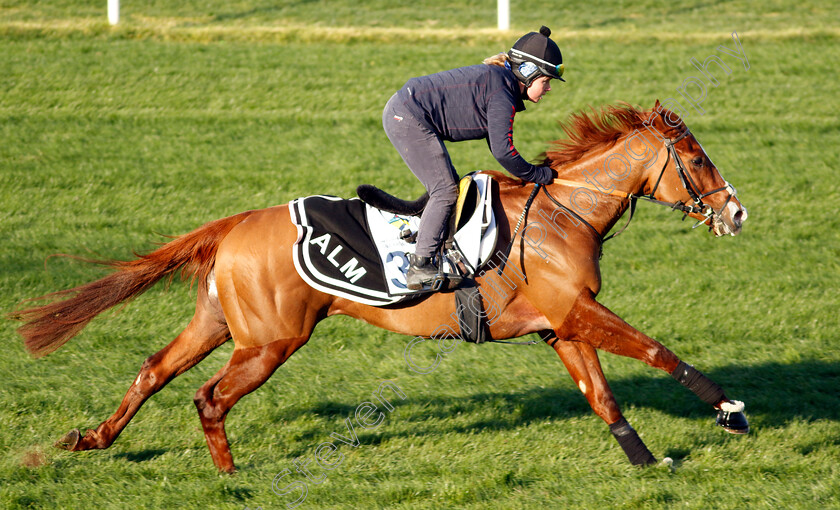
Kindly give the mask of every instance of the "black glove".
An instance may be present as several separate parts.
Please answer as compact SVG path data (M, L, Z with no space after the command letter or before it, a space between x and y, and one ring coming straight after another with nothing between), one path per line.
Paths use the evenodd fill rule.
M552 170L548 167L538 167L539 171L540 171L540 175L534 182L538 184L546 185L551 183L554 178L554 174Z

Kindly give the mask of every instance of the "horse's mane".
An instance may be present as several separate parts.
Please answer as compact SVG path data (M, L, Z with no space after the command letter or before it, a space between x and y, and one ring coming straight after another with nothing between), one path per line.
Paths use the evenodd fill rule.
M590 106L590 112L580 111L571 115L567 121L558 123L568 138L549 143L549 149L538 156L534 163L556 169L560 165L580 159L588 151L601 146L612 146L621 137L643 126L648 113L627 103L617 105L609 105L596 110ZM486 171L482 173L490 173L505 187L522 187L526 182L495 172Z
M588 111L580 111L571 115L567 121L558 123L568 138L549 142L549 149L538 156L534 163L555 169L564 164L578 160L591 150L602 147L611 147L622 137L638 129L644 128L654 110L644 110L625 102L614 105L608 105L597 110L590 106ZM481 173L489 173L505 187L523 187L526 182L495 171L485 171ZM669 110L662 108L663 115L680 121L673 129L681 131L685 129L683 122Z
M619 138L643 127L650 113L627 103L604 106L598 111L591 107L589 112L581 111L571 115L567 121L561 122L560 126L567 135L567 139L550 142L550 148L539 157L543 164L555 168L560 165L580 159L587 152L602 146L613 146Z

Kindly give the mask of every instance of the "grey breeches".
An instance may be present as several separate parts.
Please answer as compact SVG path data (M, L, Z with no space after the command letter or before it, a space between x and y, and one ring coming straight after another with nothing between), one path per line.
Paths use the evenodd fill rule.
M444 144L440 137L430 129L422 124L407 110L395 94L386 104L383 114L383 127L389 139L413 174L420 180L429 194L429 200L421 216L421 223L415 253L420 256L431 257L443 241L446 224L458 195L458 177Z

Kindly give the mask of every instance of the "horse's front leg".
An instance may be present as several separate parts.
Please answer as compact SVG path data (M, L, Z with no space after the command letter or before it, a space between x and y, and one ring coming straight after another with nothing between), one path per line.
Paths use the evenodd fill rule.
M632 464L637 465L647 465L656 463L656 459L642 441L636 432L623 417L611 390L604 376L596 350L591 345L573 341L559 340L555 337L545 340L557 352L576 384L588 401L593 411L609 425L611 431Z
M704 401L718 410L718 424L729 432L736 433L746 433L750 430L747 421L743 414L743 403L728 399L722 388L693 367L681 361L675 354L653 339L643 334L628 324L608 309L596 301L591 291L585 289L578 296L572 308L561 325L554 331L558 338L582 342L588 344L597 349L640 360L653 367L665 371Z

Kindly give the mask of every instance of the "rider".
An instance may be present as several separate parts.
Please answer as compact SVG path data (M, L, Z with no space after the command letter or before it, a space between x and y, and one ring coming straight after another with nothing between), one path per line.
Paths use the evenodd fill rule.
M412 172L423 184L430 197L422 215L414 254L410 254L406 282L409 289L417 290L434 279L437 273L433 259L443 240L447 222L458 194L457 175L443 141L486 139L492 154L505 169L520 179L541 184L551 183L554 176L550 168L531 165L521 156L513 145L512 129L515 113L525 110L524 99L536 103L549 91L551 78L563 80L562 55L556 43L549 38L551 30L544 26L537 32L531 32L518 39L510 51L486 59L484 63L410 79L386 104L383 115L383 126L388 137Z

